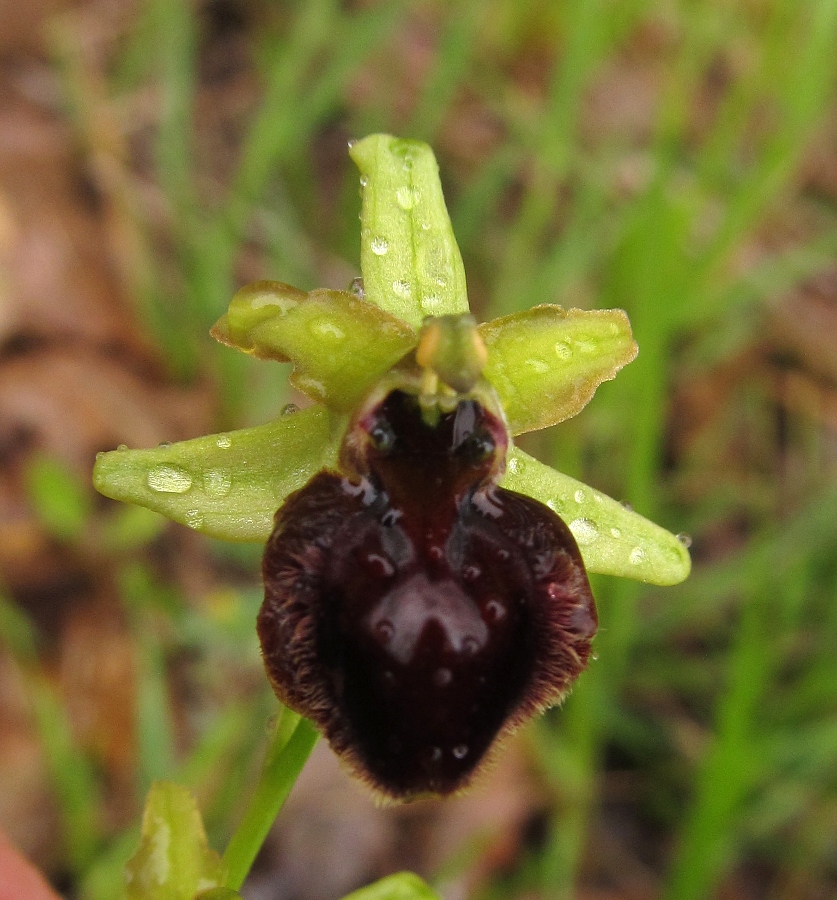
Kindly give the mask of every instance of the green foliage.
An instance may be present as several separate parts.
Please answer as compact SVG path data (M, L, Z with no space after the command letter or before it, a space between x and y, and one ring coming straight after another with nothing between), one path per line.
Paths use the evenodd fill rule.
M193 900L198 894L212 888L223 887L226 874L220 856L208 847L205 831L196 802L185 788L169 782L157 782L151 786L143 814L140 844L125 869L126 900Z
M387 877L369 886L347 895L343 900L438 900L438 895L430 889L424 881L412 873L402 872Z

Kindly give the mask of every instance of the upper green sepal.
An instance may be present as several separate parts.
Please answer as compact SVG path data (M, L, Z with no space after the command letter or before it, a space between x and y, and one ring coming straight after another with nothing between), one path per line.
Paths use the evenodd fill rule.
M366 299L418 329L425 317L469 312L464 268L443 197L436 160L430 146L417 141L405 140L382 134L375 134L353 143L349 151L361 174L362 196L361 227L361 265Z
M302 487L322 468L335 465L337 449L342 432L342 420L317 405L258 427L203 437L147 450L118 450L100 454L94 467L93 482L98 491L111 498L144 506L210 536L229 541L264 541L271 531L276 510L290 493Z
M417 341L417 333L401 319L349 292L321 289L307 293L280 282L262 281L244 287L236 293L227 312L212 329L212 335L220 341L257 357L295 364L290 380L293 385L312 399L341 412L350 411L369 386L383 376Z
M201 816L194 798L185 788L170 782L155 782L149 791L143 815L139 846L125 867L125 900L191 900L207 891L222 888L226 879L226 870L219 854L209 848Z
M687 547L674 535L620 503L580 482L545 465L517 448L513 448L509 454L506 474L500 483L504 487L532 497L547 505L565 521L574 535L586 567L590 572L618 576L658 585L672 585L682 582L690 574L691 562Z
M580 412L603 381L612 379L621 368L635 358L637 351L627 315L620 309L587 311L576 309L567 310L555 305L541 305L526 311L499 318L480 326L479 330L488 350L488 359L484 374L498 393L513 434L524 433L556 424Z

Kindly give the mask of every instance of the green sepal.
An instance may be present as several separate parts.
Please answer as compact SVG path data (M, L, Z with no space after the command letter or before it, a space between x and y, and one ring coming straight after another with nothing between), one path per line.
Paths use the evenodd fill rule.
M410 872L400 872L384 878L366 887L345 896L342 900L439 900L438 895L418 876Z
M197 893L222 886L226 878L225 867L219 855L209 847L201 817L195 799L184 787L168 782L155 782L149 791L143 815L139 846L125 867L125 900L192 900Z
M658 585L672 585L682 582L690 574L691 562L687 548L676 536L618 502L580 482L545 465L517 448L513 448L508 457L507 471L500 484L504 487L532 497L547 505L567 523L577 542L588 572L619 576Z
M289 494L305 485L310 478L324 467L333 466L345 421L317 405L254 428L207 436L147 450L115 450L98 456L92 477L97 490L111 498L144 506L207 535L224 540L263 542L272 531L274 513Z
M417 341L417 333L402 320L349 292L321 289L307 293L279 282L263 281L245 286L235 295L226 313L210 332L218 340L259 358L294 363L290 380L293 385L312 399L339 411L349 411L372 384L383 376Z
M612 379L621 368L635 358L637 351L627 315L620 309L586 311L575 309L566 310L556 305L540 305L526 311L495 319L478 327L488 350L488 359L484 374L497 391L513 434L520 434L553 425L577 414L591 399L596 389L603 381Z
M464 268L443 197L436 160L429 146L417 141L399 139L383 134L375 134L353 143L348 151L361 173L362 197L361 228L361 265L366 299L418 329L425 316L465 313L469 311Z

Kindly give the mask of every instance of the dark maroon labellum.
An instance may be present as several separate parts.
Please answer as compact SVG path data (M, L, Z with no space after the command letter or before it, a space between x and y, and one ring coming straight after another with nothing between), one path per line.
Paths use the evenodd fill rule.
M364 412L347 433L342 460L346 475L323 471L287 500L278 512L264 558L265 599L257 624L268 674L280 700L322 728L335 751L384 795L401 799L430 794L448 794L465 786L495 741L535 713L560 701L587 661L597 624L595 605L578 548L567 526L547 506L497 486L508 442L503 423L476 399L460 399L451 411L428 416L416 395L397 388Z

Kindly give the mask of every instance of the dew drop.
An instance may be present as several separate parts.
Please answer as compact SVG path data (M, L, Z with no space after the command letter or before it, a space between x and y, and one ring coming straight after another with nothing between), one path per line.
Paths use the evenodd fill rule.
M397 189L396 194L396 200L398 204L402 209L407 210L411 209L414 205L417 198L415 190L406 186L402 186Z
M676 535L677 539L684 547L688 549L692 546L692 538L688 533L682 532Z
M216 446L221 449L228 449L231 445L231 438L227 435L220 435L216 440Z
M493 598L486 603L485 612L489 622L496 623L502 620L506 614L506 610L503 604L496 598Z
M442 302L438 296L434 295L428 295L422 298L422 307L425 312L429 314L433 314L441 310Z
M315 325L316 332L323 336L329 337L337 341L342 340L345 336L344 331L338 326L333 323L323 322Z
M105 455L105 451L98 451L96 454L96 460L100 459Z
M299 407L294 403L286 403L280 411L280 416L288 416L293 414L299 411Z
M171 441L165 441L161 442L157 445L158 449L165 449L171 447L172 443Z
M452 752L454 757L459 760L463 759L467 755L469 751L469 747L465 744L459 744L453 748Z
M610 530L611 536L617 539L620 538L622 533L620 529L616 527L612 527Z
M423 231L427 231L430 230L431 226L429 222L425 221L421 222L420 226Z
M382 619L374 625L374 631L375 637L382 643L389 643L394 635L394 628L393 623L386 619Z
M577 489L574 494L574 498L576 503L583 503L585 499L585 492L581 489Z
M598 537L599 532L596 524L588 518L578 518L569 523L569 527L579 545L585 545L594 542Z
M462 641L462 651L467 655L475 655L478 651L480 646L478 641L475 637L467 636Z
M231 476L228 472L216 471L209 471L203 475L204 488L207 493L217 497L223 497L230 493L231 487Z
M621 506L626 510L630 512L634 512L634 508L632 504L628 501L621 501Z
M186 524L193 529L199 529L204 523L204 516L197 510L189 510L185 515Z
M121 452L127 451L128 449L127 445L123 443L124 444L119 444L116 449Z
M373 253L379 256L383 256L387 254L389 247L388 241L384 238L379 236L372 239L370 246Z
M524 469L524 463L517 457L511 457L508 462L508 469L511 474L520 475Z
M434 561L441 561L444 557L444 548L439 545L435 544L429 546L427 550L427 554L430 559Z
M535 372L539 374L544 374L549 371L549 365L541 359L533 358L525 359L525 364L531 368Z
M365 295L363 277L358 276L353 278L349 286L349 292L360 299L364 299Z
M647 556L646 551L641 547L637 546L632 549L629 558L629 560L632 565L639 565L646 561Z
M435 686L442 687L451 683L453 676L451 670L447 668L438 668L433 675L433 682Z
M389 577L394 574L395 568L391 561L383 555L374 553L368 553L363 560L366 569L373 575L379 577Z
M411 287L410 282L403 280L396 280L392 282L392 288L395 294L403 298L409 298L411 294Z
M558 357L562 359L569 359L573 353L568 342L564 341L560 341L555 344L555 351Z
M481 576L482 572L481 568L476 565L468 565L463 568L461 573L463 580L471 582L476 580Z
M443 289L447 284L447 280L440 276L435 278L435 282L438 287L442 287Z
M147 482L151 489L163 493L185 493L192 487L192 478L186 471L178 467L169 465L160 465L155 467L148 473Z
M360 183L361 187L366 187L368 183L368 177L364 175L360 177ZM350 145L351 147L351 143L350 141Z
M559 512L558 505L553 499L548 499L546 504L552 511L557 513Z

